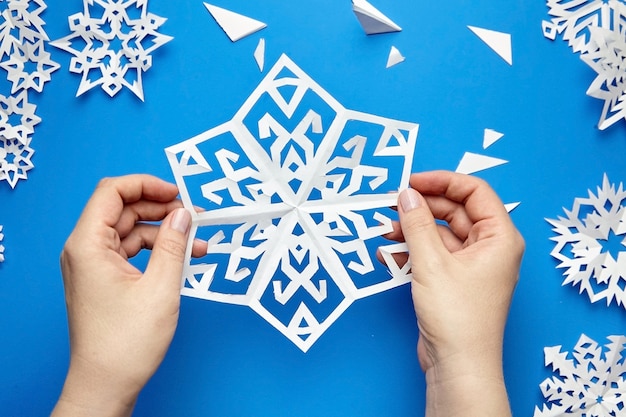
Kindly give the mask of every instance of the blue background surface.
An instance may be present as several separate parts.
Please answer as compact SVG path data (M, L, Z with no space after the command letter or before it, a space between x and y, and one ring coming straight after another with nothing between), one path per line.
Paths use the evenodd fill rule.
M64 297L57 256L99 178L143 171L173 181L163 149L229 120L263 77L251 56L261 36L267 40L266 69L284 53L347 108L420 124L413 170L455 169L464 152L471 151L509 160L509 164L478 174L490 182L505 202L523 202L511 215L528 242L521 278L512 307L505 340L505 369L514 415L530 415L542 399L538 384L552 374L543 365L543 346L561 345L570 352L582 332L604 344L608 335L626 332L625 309L600 302L593 305L573 287L561 287L562 276L550 254L552 233L544 218L555 218L577 198L600 185L605 171L612 182L626 181L626 122L620 122L603 132L595 128L603 103L584 94L595 74L560 40L553 42L543 38L540 22L548 16L544 1L496 0L429 2L378 0L375 5L404 28L400 33L366 37L352 13L350 1L221 0L216 4L267 22L269 28L232 44L199 1L150 0L148 11L169 19L158 31L176 38L155 53L153 66L144 76L145 104L125 89L113 99L97 88L76 99L80 76L68 72L70 54L48 47L61 66L42 94L31 94L43 121L36 129L33 141L35 170L12 191L4 181L0 186L6 262L0 266L0 416L36 416L49 414L61 389L69 358ZM424 381L415 356L416 329L408 285L354 303L305 354L248 308L183 297L178 330L165 361L138 400L135 416L422 416L424 405ZM70 33L66 17L83 10L82 0L50 1L44 16L49 37L56 40ZM466 28L467 24L512 33L514 65L510 67ZM481 150L485 127L505 133L505 137L486 151ZM388 51L393 44L408 58L403 64L385 70Z

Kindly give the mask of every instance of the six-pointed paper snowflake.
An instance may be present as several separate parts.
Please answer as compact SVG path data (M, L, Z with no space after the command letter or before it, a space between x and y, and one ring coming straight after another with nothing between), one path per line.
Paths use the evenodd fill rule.
M548 0L549 13L552 17L550 21L543 21L543 27L544 35L550 39L554 40L558 34L562 35L574 52L580 53L581 59L586 63L596 72L597 76L586 92L589 96L604 100L604 105L598 125L599 129L605 129L620 120L626 118L626 2L622 0Z
M553 231L559 235L550 239L557 243L550 254L560 261L557 268L565 268L563 285L570 284L580 286L580 293L587 293L592 303L605 298L608 306L613 300L626 309L626 193L621 182L618 187L610 183L605 174L602 187L597 189L597 195L590 190L588 198L576 198L571 211L565 210L566 217L559 217L558 220L546 219L553 227Z
M72 33L66 37L50 43L74 55L70 63L70 71L83 76L77 92L77 97L98 85L112 97L125 86L143 101L142 74L152 66L152 53L173 38L158 33L157 29L167 20L146 11L148 0L84 0L84 11L70 16L69 23Z
M594 341L583 334L580 338L571 355L567 352L561 352L561 346L548 347L544 349L546 366L551 366L553 371L556 375L543 381L539 386L546 401L541 408L535 407L534 417L613 417L624 416L626 412L626 336L608 336L610 342L604 348Z
M17 139L8 139L0 136L0 181L5 180L13 189L19 180L25 180L27 177L27 172L34 167L31 159L34 151L30 146L30 139L26 143L22 143Z
M390 231L393 212L389 207L396 204L397 190L407 186L418 129L417 125L345 109L288 58L283 55L231 121L165 150L187 209L202 208L194 217L190 239L199 238L209 241L208 255L196 261L187 254L182 293L189 296L249 306L303 350L307 350L353 301L406 283L410 278L408 266L394 264L393 253L406 251L404 244L383 245L381 252L390 266L390 274L372 255L384 240L381 236Z

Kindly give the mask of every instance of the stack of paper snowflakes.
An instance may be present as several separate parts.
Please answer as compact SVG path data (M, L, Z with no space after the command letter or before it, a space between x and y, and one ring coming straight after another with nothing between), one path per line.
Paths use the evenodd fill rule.
M10 90L6 95L0 94L0 181L6 181L13 189L19 180L26 180L28 171L33 168L31 158L34 152L30 146L35 127L41 120L35 115L36 105L29 103L29 92L34 91L41 93L46 82L50 81L50 75L59 68L59 65L51 60L50 55L44 48L48 38L43 28L44 24L40 14L47 8L43 0L0 0L0 66L7 74Z
M575 53L580 53L581 59L598 74L586 92L590 96L605 101L598 125L599 129L603 130L626 117L626 4L623 0L547 0L551 21L543 21L543 32L546 37L553 40L560 34L566 40Z

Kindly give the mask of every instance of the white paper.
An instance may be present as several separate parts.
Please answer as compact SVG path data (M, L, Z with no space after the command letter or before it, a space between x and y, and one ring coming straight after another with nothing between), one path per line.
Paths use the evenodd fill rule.
M504 134L499 132L492 129L484 129L483 149L486 149L502 138Z
M623 69L626 63L626 41L624 37L626 30L626 8L623 2L614 0L605 1L601 0L579 0L575 1L547 0L551 20L542 22L544 36L553 41L559 34L565 40L575 53L579 53L581 60L591 67L597 75L586 91L587 95L605 101L598 124L599 129L604 130L619 121L626 118L626 109L624 103L626 99L626 80L623 76Z
M405 58L395 46L392 46L390 50L386 66L386 68L389 68L398 64L406 60L405 59Z
M620 335L608 336L609 341L603 348L594 340L582 334L572 352L562 351L562 346L545 347L544 351L546 367L551 367L555 375L543 381L540 385L541 391L545 401L541 408L535 407L533 417L598 417L623 416L625 411L624 404L626 395L626 336Z
M558 217L558 219L546 219L552 226L556 236L550 239L556 243L551 255L559 261L557 268L565 269L563 285L579 286L579 293L586 293L592 303L603 300L609 305L614 301L626 309L626 288L624 281L626 274L626 193L621 182L618 187L608 181L608 176L604 175L602 187L598 187L595 194L589 189L588 197L575 199L572 210L564 210L566 217ZM608 245L610 239L621 242L618 253L611 253L611 249Z
M18 139L9 139L0 135L0 181L6 181L14 189L18 181L27 179L27 172L33 168L34 166L31 160L34 151L30 146L30 137L25 143L21 143Z
M144 100L142 76L152 65L152 55L154 51L174 38L156 32L167 20L147 11L148 0L131 0L114 2L109 0L83 0L84 11L68 17L71 34L50 44L73 55L70 62L70 72L83 75L76 95L79 96L99 85L109 96L113 97L125 87L134 93L139 99ZM139 9L140 19L131 19L128 14L129 10ZM102 20L106 18L106 25ZM94 11L94 17L90 14Z
M474 33L511 66L513 63L511 39L511 34L496 31L488 29L471 26L467 27Z
M353 0L353 11L366 34L369 35L393 32L398 32L402 30L402 28L365 0Z
M508 213L510 213L511 212L521 204L521 202L515 202L513 203L509 203L505 204L505 208Z
M469 152L466 152L459 163L456 169L456 173L471 174L484 170L508 163L506 160L488 156Z
M235 42L256 32L268 26L262 22L240 14L213 5L205 2L204 5L232 42Z
M254 52L254 57L257 64L259 68L260 72L263 72L264 67L265 55L265 39L261 38L259 41L257 46Z
M376 274L375 248L368 248L367 243L391 231L393 211L388 208L397 204L397 190L407 187L417 135L418 125L346 109L283 54L232 120L166 150L185 208L203 207L207 210L194 214L190 241L198 237L210 242L207 259L193 260L188 249L181 294L220 302L250 306L303 351L307 351L353 301L405 284L410 279L404 265L392 265L392 275ZM382 245L380 253L387 254L404 249L393 245ZM311 109L306 98L317 97Z
M4 239L3 229L3 225L0 225L0 263L5 261L5 257L4 254L5 248L3 244L2 243Z
M34 126L40 123L41 119L35 114L36 106L28 102L28 95L26 90L22 90L18 95L6 97L0 95L0 136L10 140L17 139L21 144L25 144L29 143L34 131ZM13 124L16 119L19 119L19 124Z

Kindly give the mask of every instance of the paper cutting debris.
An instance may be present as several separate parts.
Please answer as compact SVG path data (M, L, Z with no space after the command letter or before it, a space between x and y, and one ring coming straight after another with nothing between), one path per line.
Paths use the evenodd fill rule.
M144 73L152 67L152 53L174 38L156 32L167 20L147 11L148 0L129 0L124 2L113 0L83 0L84 11L68 17L71 34L50 44L73 55L70 62L70 72L83 75L76 95L79 96L99 85L109 96L113 97L125 87L143 101L144 99L142 78ZM129 17L139 12L139 18Z
M400 26L399 26L377 9L365 0L353 0L353 11L367 35L379 34L393 32L398 32L402 30Z
M626 309L626 193L621 182L617 187L609 182L605 173L603 180L602 187L598 187L595 195L590 189L587 198L576 198L572 210L565 210L566 217L558 217L558 219L546 219L552 226L557 236L550 238L556 243L551 255L559 261L557 268L565 268L563 285L579 286L579 293L586 293L592 303L605 299L608 305L614 301Z
M515 203L511 203L505 204L505 208L508 213L510 213L511 212L521 204L520 202L513 202Z
M2 244L4 239L3 229L3 225L0 225L0 263L5 261L4 253L5 249L4 245Z
M395 46L392 46L390 50L386 66L386 68L389 68L398 64L406 60L405 59L405 58Z
M484 129L483 149L486 149L502 138L505 135L492 129Z
M548 0L547 4L551 19L542 23L544 36L553 41L560 34L575 53L579 53L581 60L593 69L597 75L586 91L587 95L605 101L598 124L598 128L603 130L626 118L626 78L623 74L626 68L626 8L623 1L611 0L580 0L576 1Z
M467 151L462 158L456 170L457 173L468 174L472 174L477 172L495 167L507 163L508 161L501 159L479 154L472 153Z
M192 259L188 250L181 294L215 301L249 306L302 350L306 352L341 314L356 300L402 285L410 280L407 265L396 265L393 253L406 252L406 246L389 244L382 236L391 230L398 190L408 186L418 129L418 125L346 109L283 54L231 120L166 150L185 208L201 207L206 210L194 214L190 239L199 238L209 242L208 255L200 260ZM375 259L377 247L389 260L390 276Z
M513 63L512 49L511 40L511 36L510 34L487 29L471 26L467 27L511 66Z
M554 376L545 380L539 385L545 401L541 408L535 407L533 417L612 417L623 416L626 409L626 336L620 335L608 336L609 343L602 347L594 340L583 334L578 341L572 353L562 350L561 346L546 347L544 351L545 359L545 366L553 368Z
M237 13L213 5L205 2L204 4L207 9L232 42L235 42L256 32L268 26L265 23Z
M254 52L254 57L260 71L263 72L264 68L265 54L265 39L261 38Z

